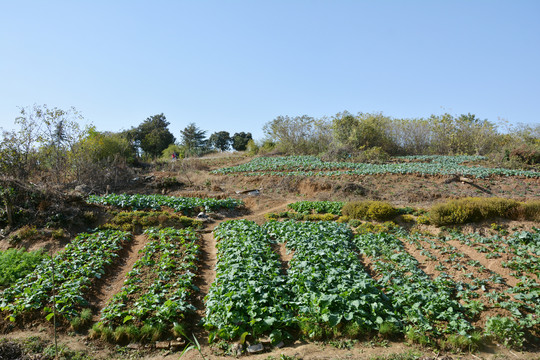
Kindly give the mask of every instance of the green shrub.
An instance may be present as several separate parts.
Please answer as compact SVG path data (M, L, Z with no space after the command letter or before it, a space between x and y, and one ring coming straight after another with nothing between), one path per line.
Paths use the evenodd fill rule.
M18 235L18 236L21 240L30 239L34 237L38 234L38 232L35 226L25 225L19 230Z
M391 338L396 335L399 331L399 329L394 323L388 322L384 322L380 325L379 329L379 333L382 337L387 339Z
M92 211L85 211L83 214L83 218L84 218L86 222L91 223L95 222L97 219L97 215Z
M287 217L290 219L301 221L303 220L307 220L307 215L300 213L291 212L287 212Z
M111 343L113 342L115 337L114 335L114 331L110 327L104 326L100 326L96 328L97 330L97 334L99 334L99 337L102 341ZM94 330L94 328L91 329Z
M505 346L520 349L523 345L523 341L524 333L521 325L510 318L498 316L488 318L485 328L485 335L500 343L504 344Z
M357 202L350 202L344 205L342 211L343 215L356 219L381 221L390 220L394 218L398 215L398 210L394 207L386 202L376 201L361 201Z
M430 217L426 214L422 215L421 215L416 218L416 222L419 224L429 225L430 223Z
M19 250L15 249L9 249L5 251L0 251L0 289L8 286L14 283L19 279L24 277L35 269L35 268L46 256L42 251L34 251L28 252L23 249Z
M338 216L329 213L327 214L310 214L306 215L308 221L332 221L336 219L337 217Z
M529 201L531 202L521 203L520 210L520 211L522 215L521 217L525 220L534 221L540 221L540 201Z
M390 220L396 217L398 213L397 209L393 207L393 206L389 204L384 202L374 201L369 206L367 214L367 218L370 219L380 221Z
M194 228L202 228L202 223L200 220L194 219L181 215L164 211L131 211L127 212L118 212L110 222L102 226L103 229L108 229L128 231L133 231L138 228L142 230L152 227L164 228L168 227L181 228L193 227Z
M322 340L328 337L328 332L326 328L316 323L307 321L303 321L299 323L300 331L301 335L306 338L316 341Z
M413 215L407 214L403 214L398 216L397 221L400 221L406 223L412 223L416 222L416 221Z
M137 339L131 339L129 334L128 327L129 326L119 326L114 329L114 340L116 344L122 345L126 345L131 341Z
M91 325L93 316L91 310L87 308L85 308L80 312L79 316L76 317L71 320L70 323L74 331L78 332L81 331L86 330Z
M278 220L280 218L279 214L275 213L268 213L264 214L265 219L268 220Z
M259 147L255 142L253 139L250 139L247 144L246 146L246 150L248 154L252 156L257 155L257 154L259 151Z
M492 198L463 198L436 205L432 207L428 213L430 222L436 225L446 225L461 224L480 221L497 217L506 218L511 218L524 217L527 210L531 216L535 216L537 209L540 209L540 204L530 203L532 205L527 205L527 203L520 203L512 199Z
M390 155L381 147L377 146L374 146L363 151L359 152L359 154L354 157L353 162L357 162L384 163L390 159Z
M155 341L154 339L159 337L157 333L156 334L156 330L152 325L148 324L144 324L139 330L140 334L140 341L148 343L148 342Z
M57 240L63 238L65 235L65 233L63 229L61 228L59 229L53 230L51 234L52 238Z
M340 216L336 221L339 223L347 223L352 219L348 216Z
M408 341L412 343L418 344L423 346L427 346L431 345L431 341L428 335L418 330L413 327L411 327L406 331L405 335Z
M343 335L344 335L348 338L353 339L358 339L370 333L370 330L363 325L360 324L356 322L352 322L344 324L342 331Z
M445 340L442 341L441 346L443 349L450 350L456 352L462 352L464 351L473 352L479 349L480 343L482 339L482 334L479 332L474 332L470 335L466 335L452 334L447 336Z
M399 227L394 223L390 221L388 221L381 224L371 223L373 222L368 222L362 223L358 226L355 228L357 234L380 233L388 233L393 231Z

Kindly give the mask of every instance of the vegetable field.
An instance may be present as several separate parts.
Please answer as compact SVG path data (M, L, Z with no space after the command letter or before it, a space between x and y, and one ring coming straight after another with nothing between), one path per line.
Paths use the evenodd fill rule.
M482 160L482 157L468 156L412 156L395 158L394 162L382 164L344 162L325 162L314 156L288 156L284 157L262 157L256 158L248 163L236 166L224 168L213 171L214 174L250 176L287 176L320 177L352 175L401 174L439 175L453 175L457 174L479 178L486 178L494 175L503 176L516 176L532 178L540 178L540 173L536 171L518 170L503 168L493 168L466 164L466 162Z
M28 315L34 312L46 312L48 318L52 317L53 283L57 286L55 300L57 312L64 317L69 320L77 316L81 309L88 306L88 291L93 281L102 277L105 273L105 269L117 259L119 251L131 240L131 235L127 233L118 231L103 231L90 234L83 233L78 236L62 251L51 259L47 259L37 266L34 271L18 281L0 294L0 310L3 316L14 322L20 316Z
M373 233L355 235L347 225L330 222L271 221L261 226L241 220L224 223L215 232L218 239L219 258L216 280L207 299L206 327L212 331L211 336L229 340L248 335L256 336L267 334L276 342L288 337L302 336L313 339L324 339L343 336L353 338L375 334L386 337L402 335L414 342L474 348L482 337L490 338L513 347L521 347L525 338L538 337L540 308L538 269L540 250L540 229L503 236L484 237L453 232L437 237L397 230L393 233ZM271 251L279 243L284 243L293 256L286 269L281 268L276 253ZM484 266L497 258L505 258L498 265L515 271L502 275ZM486 255L483 261L471 259L471 253ZM463 244L466 250L460 251L454 244Z
M219 199L209 198L175 197L160 195L145 195L111 194L103 196L90 195L87 200L90 203L107 205L134 210L160 210L164 206L168 207L178 212L189 214L199 210L211 211L223 208L233 208L242 205L242 201L234 199Z
M104 328L115 329L119 332L124 331L131 336L130 341L147 341L153 338L159 338L173 329L176 324L182 323L187 315L194 312L195 308L192 304L192 294L198 290L193 283L197 270L198 251L199 247L196 243L198 237L194 231L190 229L179 230L168 228L160 230L147 229L146 234L150 240L142 250L142 257L134 264L133 268L127 275L121 290L111 298L107 305L101 310L101 321L94 329L102 334Z
M158 349L177 351L198 343L208 355L219 349L230 355L234 347L262 343L265 350L282 351L298 340L314 346L327 344L362 349L364 342L392 347L392 342L419 344L437 353L475 351L491 341L509 349L533 351L540 341L540 229L534 219L516 216L503 217L504 211L489 213L477 222L435 222L432 209L417 205L383 201L366 193L339 193L341 186L326 186L332 190L319 197L291 192L280 198L280 191L254 194L236 193L237 199L190 198L158 195L125 195L90 196L87 202L106 206L87 206L88 211L81 213L95 230L61 238L47 238L59 251L52 257L45 252L7 251L0 254L4 281L0 296L0 332L38 325L52 330L52 319L59 321L61 332L74 332L96 346L154 352ZM374 173L461 174L482 177L497 175L532 177L518 180L535 189L537 173L504 172L478 166L485 160L479 157L404 156L384 165L323 162L314 156L258 158L250 163L217 171L227 175L278 175L325 176ZM536 202L488 196L480 198L462 197L458 200L471 205L476 198L484 209L499 209L509 204L535 215L540 208ZM259 180L212 177L246 187ZM216 212L204 220L190 218L199 211ZM19 235L21 249L29 239ZM328 185L333 180L325 178L319 182ZM43 237L53 233L36 230ZM482 182L508 181L491 178Z

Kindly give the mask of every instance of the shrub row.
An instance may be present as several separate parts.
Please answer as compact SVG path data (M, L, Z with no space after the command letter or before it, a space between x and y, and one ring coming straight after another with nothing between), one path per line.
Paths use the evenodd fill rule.
M103 229L108 229L130 231L137 233L150 228L158 228L162 229L171 227L176 228L202 228L202 221L194 219L188 217L164 211L159 212L159 211L152 212L148 211L132 211L128 212L117 212L114 216L108 223L102 226Z
M509 219L514 219L536 221L540 221L540 201L520 202L511 199L495 198L474 198L470 197L461 199L453 200L433 206L428 213L429 222L435 225L444 225L461 224L480 221L497 217Z
M342 211L343 215L353 219L372 220L382 221L391 220L399 214L399 211L389 203L378 201L360 201L358 202L350 202L344 205Z

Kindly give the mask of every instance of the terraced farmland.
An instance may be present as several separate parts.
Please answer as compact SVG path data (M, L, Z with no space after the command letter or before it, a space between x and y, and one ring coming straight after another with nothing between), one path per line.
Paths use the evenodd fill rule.
M434 175L460 175L478 178L484 178L492 176L515 176L531 178L540 178L540 173L536 171L518 170L503 168L493 168L476 165L468 165L463 162L483 160L483 157L467 156L413 156L396 158L395 162L380 164L344 162L325 162L314 156L289 156L285 157L259 157L245 164L219 169L212 173L235 176L288 176L313 177L337 177L345 175L407 174Z
M440 227L431 221L429 209L395 205L357 195L358 202L342 197L335 201L309 200L297 193L276 205L263 195L246 192L224 200L156 195L126 195L90 196L88 202L103 212L103 222L98 228L71 238L65 248L40 263L33 272L0 293L0 330L7 333L15 329L28 331L36 326L51 330L53 319L57 320L61 335L75 334L94 346L126 352L136 349L151 357L160 349L175 354L198 340L204 356L245 353L248 346L262 343L269 356L294 355L299 343L309 346L345 347L357 356L370 344L407 343L420 351L443 353L481 351L483 344L497 343L514 352L525 349L527 356L536 354L540 336L540 229L534 222L538 205L533 201L515 200L515 209L526 209L531 218L515 217L481 220L494 223ZM313 157L258 158L246 165L219 172L236 176L246 174L295 174L356 171L366 164L325 163ZM407 157L387 166L409 166L414 174L464 174L464 167L482 176L503 175L474 165L484 160L477 157ZM536 182L537 174L505 173L527 182ZM494 198L489 204L505 204L504 199ZM203 210L209 217L192 218ZM103 230L117 227L128 231ZM183 219L171 221L172 214Z

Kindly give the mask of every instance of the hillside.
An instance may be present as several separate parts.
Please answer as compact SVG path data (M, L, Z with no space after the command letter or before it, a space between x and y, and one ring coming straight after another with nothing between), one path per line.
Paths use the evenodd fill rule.
M54 290L45 275L20 280L19 288L9 288L0 298L2 310L0 352L17 344L31 353L28 339L34 336L34 349L50 349L53 334L51 292L64 297L57 305L59 343L91 358L177 359L186 345L184 334L199 339L205 358L230 358L245 338L242 356L257 359L377 358L381 359L448 358L539 358L538 300L540 241L540 176L533 171L522 173L489 168L475 159L399 159L389 163L365 167L343 163L318 163L306 158L272 158L265 162L242 156L217 156L169 163L159 169L140 170L136 177L110 190L117 194L153 195L157 197L112 197L109 204L103 196L87 202L91 188L65 189L38 199L35 206L20 207L19 226L3 228L0 250L12 249L43 250L55 258L36 267L48 275L53 264L58 288ZM435 205L462 198L505 199L509 210L470 222L440 226L429 211ZM333 215L319 209L295 210L288 205L299 202L375 202L387 205L391 215L366 215L362 218L346 214L342 203ZM246 353L246 346L262 343L266 351L260 354ZM198 351L192 349L184 358L200 358ZM267 223L271 219L308 221ZM100 233L80 235L99 227ZM494 325L492 319L511 319ZM36 291L30 300L25 296Z

